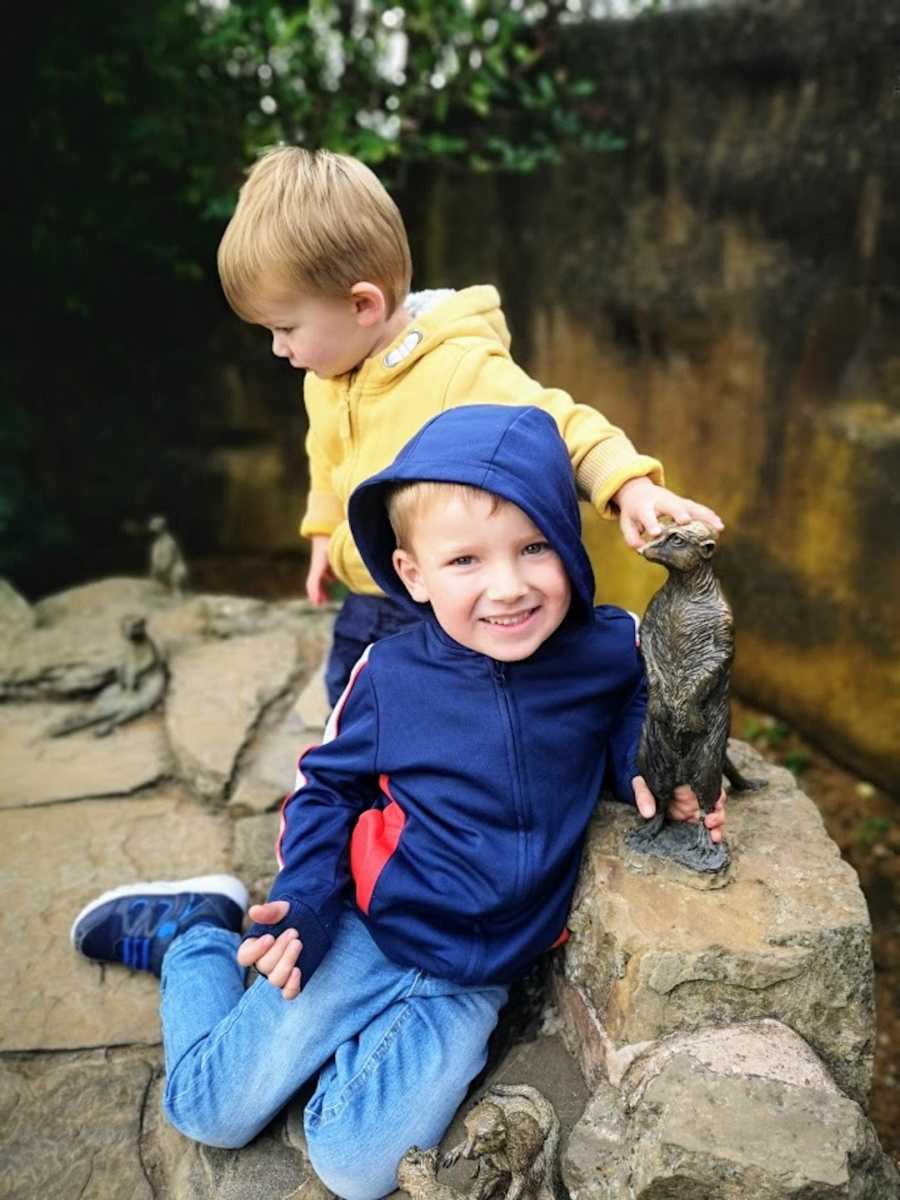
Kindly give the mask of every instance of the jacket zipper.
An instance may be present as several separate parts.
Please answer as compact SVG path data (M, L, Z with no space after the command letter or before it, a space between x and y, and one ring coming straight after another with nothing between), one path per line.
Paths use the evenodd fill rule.
M505 720L507 737L513 769L513 778L514 802L517 820L520 850L517 863L516 896L523 894L530 879L529 844L527 829L529 814L522 782L522 769L513 715L513 706L508 687L507 666L502 662L491 659L493 679L501 700L501 707Z

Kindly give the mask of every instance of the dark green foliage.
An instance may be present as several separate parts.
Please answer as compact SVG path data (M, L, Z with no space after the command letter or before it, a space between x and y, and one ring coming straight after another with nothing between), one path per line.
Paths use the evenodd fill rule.
M196 2L190 6L203 32L199 45L209 83L240 99L245 150L281 141L332 148L376 165L449 159L471 169L527 171L559 159L571 147L606 151L619 143L598 126L598 111L590 105L595 88L593 79L572 76L557 53L569 13L564 0L513 5L495 0L407 0L403 5L384 0L358 4L316 0L309 4L277 6L269 0L241 0L225 6Z
M348 152L374 165L390 185L403 186L408 164L449 163L466 170L530 171L558 159L567 149L604 150L615 146L590 79L570 74L558 53L566 16L563 0L503 4L493 0L411 0L405 5L326 0L279 6L268 0L158 0L151 4L95 0L35 9L12 57L23 119L13 121L13 165L28 163L9 191L23 229L12 236L12 278L26 278L26 300L13 300L4 407L0 411L0 555L18 583L33 594L106 569L137 569L140 549L122 533L122 521L168 510L188 547L215 543L216 481L202 478L224 420L215 331L229 321L215 272L215 250L247 165L264 146L283 140ZM388 69L384 55L401 32L407 39L403 81ZM280 374L274 390L296 404L295 382ZM270 365L258 377L271 391Z

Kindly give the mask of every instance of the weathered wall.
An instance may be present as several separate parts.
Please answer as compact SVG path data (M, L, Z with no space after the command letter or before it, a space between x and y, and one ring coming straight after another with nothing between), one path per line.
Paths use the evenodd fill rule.
M596 404L666 464L670 485L716 506L729 526L719 561L738 623L737 688L780 713L853 765L890 786L900 786L895 736L900 727L898 477L900 466L900 150L899 13L877 3L804 3L742 5L633 23L597 26L573 43L572 57L595 67L609 119L629 138L626 153L574 164L543 179L504 185L443 181L428 227L463 232L425 241L429 278L457 278L476 260L483 276L493 263L517 322L518 350L536 375ZM660 580L606 534L609 569L600 586L605 597L641 609Z

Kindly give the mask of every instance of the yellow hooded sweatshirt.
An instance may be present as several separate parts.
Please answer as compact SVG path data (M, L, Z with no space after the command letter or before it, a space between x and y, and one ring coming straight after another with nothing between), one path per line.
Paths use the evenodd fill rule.
M329 560L336 575L354 593L382 595L361 561L346 519L349 496L359 483L386 467L410 438L432 417L448 408L473 404L535 405L549 412L555 419L571 456L579 492L605 515L613 515L608 502L625 480L646 475L661 483L663 470L657 460L639 455L625 435L591 407L575 403L565 391L542 387L513 362L509 352L510 338L496 288L484 284L455 292L414 318L393 343L349 374L326 380L307 372L303 392L310 425L306 445L310 466L310 491L300 530L302 536L330 535Z

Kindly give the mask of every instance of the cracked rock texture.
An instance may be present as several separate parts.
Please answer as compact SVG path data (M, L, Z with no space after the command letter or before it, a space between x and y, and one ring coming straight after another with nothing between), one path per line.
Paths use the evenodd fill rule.
M744 1200L822 1200L852 1197L856 1200L886 1200L897 1196L900 1177L878 1145L877 1137L859 1105L839 1090L818 1058L795 1032L775 1021L767 1020L677 1035L652 1045L627 1069L620 1089L601 1083L572 1134L563 1163L564 1180L577 1200L656 1200Z
M265 896L276 868L273 850L281 798L293 788L297 757L321 738L327 711L321 668L333 612L224 596L170 597L146 580L115 579L70 590L31 608L9 588L0 588L0 644L16 651L0 661L1 842L5 903L0 909L0 937L11 952L0 982L0 1122L3 1143L0 1200L245 1200L327 1200L308 1165L301 1125L302 1096L246 1148L228 1151L197 1146L166 1125L159 1111L163 1071L156 979L75 956L69 943L71 923L83 905L108 888L133 881L230 871L240 875L256 900ZM574 1126L565 1167L574 1200L777 1197L889 1197L893 1178L857 1100L865 1094L873 1032L867 919L853 872L840 862L811 805L784 774L775 773L768 792L732 803L734 865L725 879L706 881L623 853L621 838L634 816L616 806L604 805L592 832L555 1008L545 1008L537 979L523 983L497 1033L483 1087L497 1080L537 1085L558 1108L565 1142ZM118 623L125 612L141 614L168 667L169 687L159 707L99 740L89 731L51 740L45 730L114 673L123 644ZM460 1192L472 1186L471 1166L461 1161L441 1178ZM445 1139L445 1149L462 1138L461 1112ZM775 1173L795 1190L769 1186ZM742 758L753 774L769 769Z
M178 762L178 772L199 795L211 801L221 801L232 778L237 760L267 706L287 691L297 671L297 641L287 632L279 631L196 645L176 657L171 664L170 692L166 708L166 732Z
M574 932L566 948L564 977L559 980L560 1002L583 1032L582 1049L595 1075L611 1044L616 1051L687 1029L772 1016L798 1032L823 1059L840 1087L864 1104L871 1075L875 1024L869 914L854 870L840 858L812 801L799 790L790 771L770 766L750 748L732 744L742 771L769 780L766 790L732 796L728 806L728 835L734 863L715 890L686 870L635 855L625 847L624 836L638 818L622 805L601 805L591 831L570 926ZM594 1015L601 1029L590 1032Z

